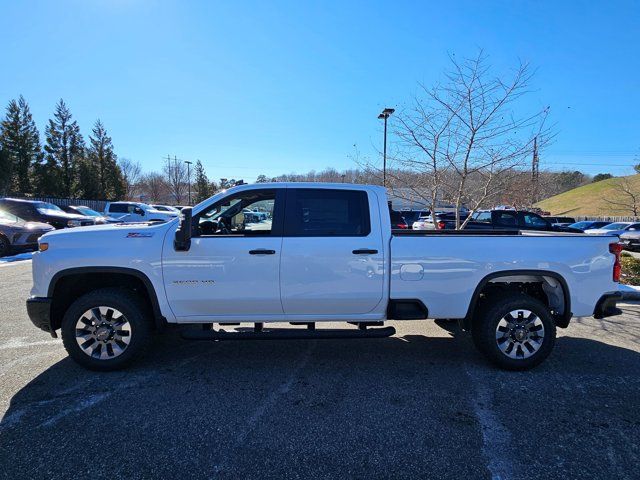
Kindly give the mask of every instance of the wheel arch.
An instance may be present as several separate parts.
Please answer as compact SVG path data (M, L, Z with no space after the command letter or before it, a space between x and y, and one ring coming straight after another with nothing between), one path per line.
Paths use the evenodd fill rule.
M570 291L567 283L564 277L560 273L545 270L525 269L519 270L504 270L491 273L482 278L476 287L472 296L464 321L464 325L465 329L470 329L474 314L479 303L482 295L493 284L501 285L499 284L517 285L525 283L542 283L544 291L544 285L550 285L549 280L556 281L562 290L561 303L562 311L554 314L554 319L557 326L563 328L567 327L572 317ZM545 289L544 293L548 296L547 305L551 303L548 298L553 294Z
M53 276L48 288L48 297L52 299L51 312L51 324L52 330L59 328L64 314L73 301L81 295L100 288L111 287L120 287L129 289L141 294L153 316L154 324L157 329L163 329L166 323L160 308L156 291L149 277L144 273L135 269L123 267L77 267L59 271Z

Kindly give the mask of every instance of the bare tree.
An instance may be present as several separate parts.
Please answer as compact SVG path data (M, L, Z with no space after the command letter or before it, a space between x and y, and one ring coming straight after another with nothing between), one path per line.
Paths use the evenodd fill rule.
M139 189L150 202L161 202L165 201L169 195L169 186L165 178L162 174L155 172L151 172L142 176L138 185Z
M632 215L635 217L639 216L640 206L640 190L634 186L628 177L621 177L617 183L617 195L615 199L605 198L604 199L614 210Z
M176 158L172 160L169 156L166 161L163 169L169 188L169 192L176 204L180 204L187 191L188 186L187 169L185 164Z
M460 207L466 205L473 212L507 191L511 180L522 174L522 169L531 159L535 137L539 148L545 147L551 137L550 130L544 126L549 107L530 113L516 114L517 103L529 90L532 73L527 64L519 64L510 79L494 77L482 51L476 57L462 60L451 57L451 70L446 74L444 83L431 88L420 85L420 94L415 97L410 107L399 112L393 119L394 132L398 140L396 151L392 153L390 163L402 169L413 171L414 175L401 177L388 170L387 177L392 179L391 190L401 188L410 195L422 197L430 207L434 218L440 202L448 202L456 207L456 228L464 228L468 220L460 222Z
M118 164L122 173L125 190L125 199L129 200L131 199L135 188L141 176L142 172L140 163L127 158L118 159Z

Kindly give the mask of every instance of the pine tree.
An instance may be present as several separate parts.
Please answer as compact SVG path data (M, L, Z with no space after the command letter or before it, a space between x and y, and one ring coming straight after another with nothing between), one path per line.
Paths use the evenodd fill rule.
M11 162L9 157L7 153L0 147L0 196L4 195L9 193L11 178L10 174L11 170Z
M49 120L49 124L46 129L45 162L39 169L40 194L69 197L77 193L77 182L78 170L85 153L84 141L76 121L72 121L72 116L62 98L55 108L54 118Z
M6 118L0 125L0 146L4 151L9 160L8 164L9 170L4 174L9 178L8 187L13 192L26 194L32 192L32 177L34 169L41 156L41 151L38 131L34 121L28 104L22 95L16 100L11 100L7 107Z
M87 153L87 162L93 171L95 178L95 182L98 186L97 191L93 192L91 198L108 199L121 198L117 193L122 191L121 178L121 173L117 163L117 157L114 151L111 137L108 136L105 127L98 118L90 136L90 144Z
M212 195L211 184L207 176L203 166L200 160L197 160L195 168L195 178L196 200L196 204L208 198Z

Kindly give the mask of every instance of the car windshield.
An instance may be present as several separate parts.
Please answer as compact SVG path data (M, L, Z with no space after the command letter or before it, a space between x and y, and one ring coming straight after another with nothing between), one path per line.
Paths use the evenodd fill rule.
M9 213L2 210L0 210L0 221L4 222L5 223L17 223L22 221L23 220L14 215Z
M82 214L87 216L98 217L102 216L101 214L87 207L75 207L76 210Z
M36 204L36 209L41 213L51 212L58 213L64 213L64 211L59 207L51 203L45 202L40 202Z
M613 223L608 225L600 228L603 230L616 230L623 229L629 225L630 224L624 223Z

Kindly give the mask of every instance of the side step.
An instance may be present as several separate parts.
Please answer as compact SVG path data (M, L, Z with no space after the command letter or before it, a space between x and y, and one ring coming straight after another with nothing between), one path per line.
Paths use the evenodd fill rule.
M343 339L366 338L382 338L394 335L396 332L394 327L388 327L362 330L348 329L320 330L284 329L272 329L256 332L257 331L241 332L228 332L222 331L189 329L182 332L182 338L188 340L207 340L214 341L237 340L278 340L301 339Z

